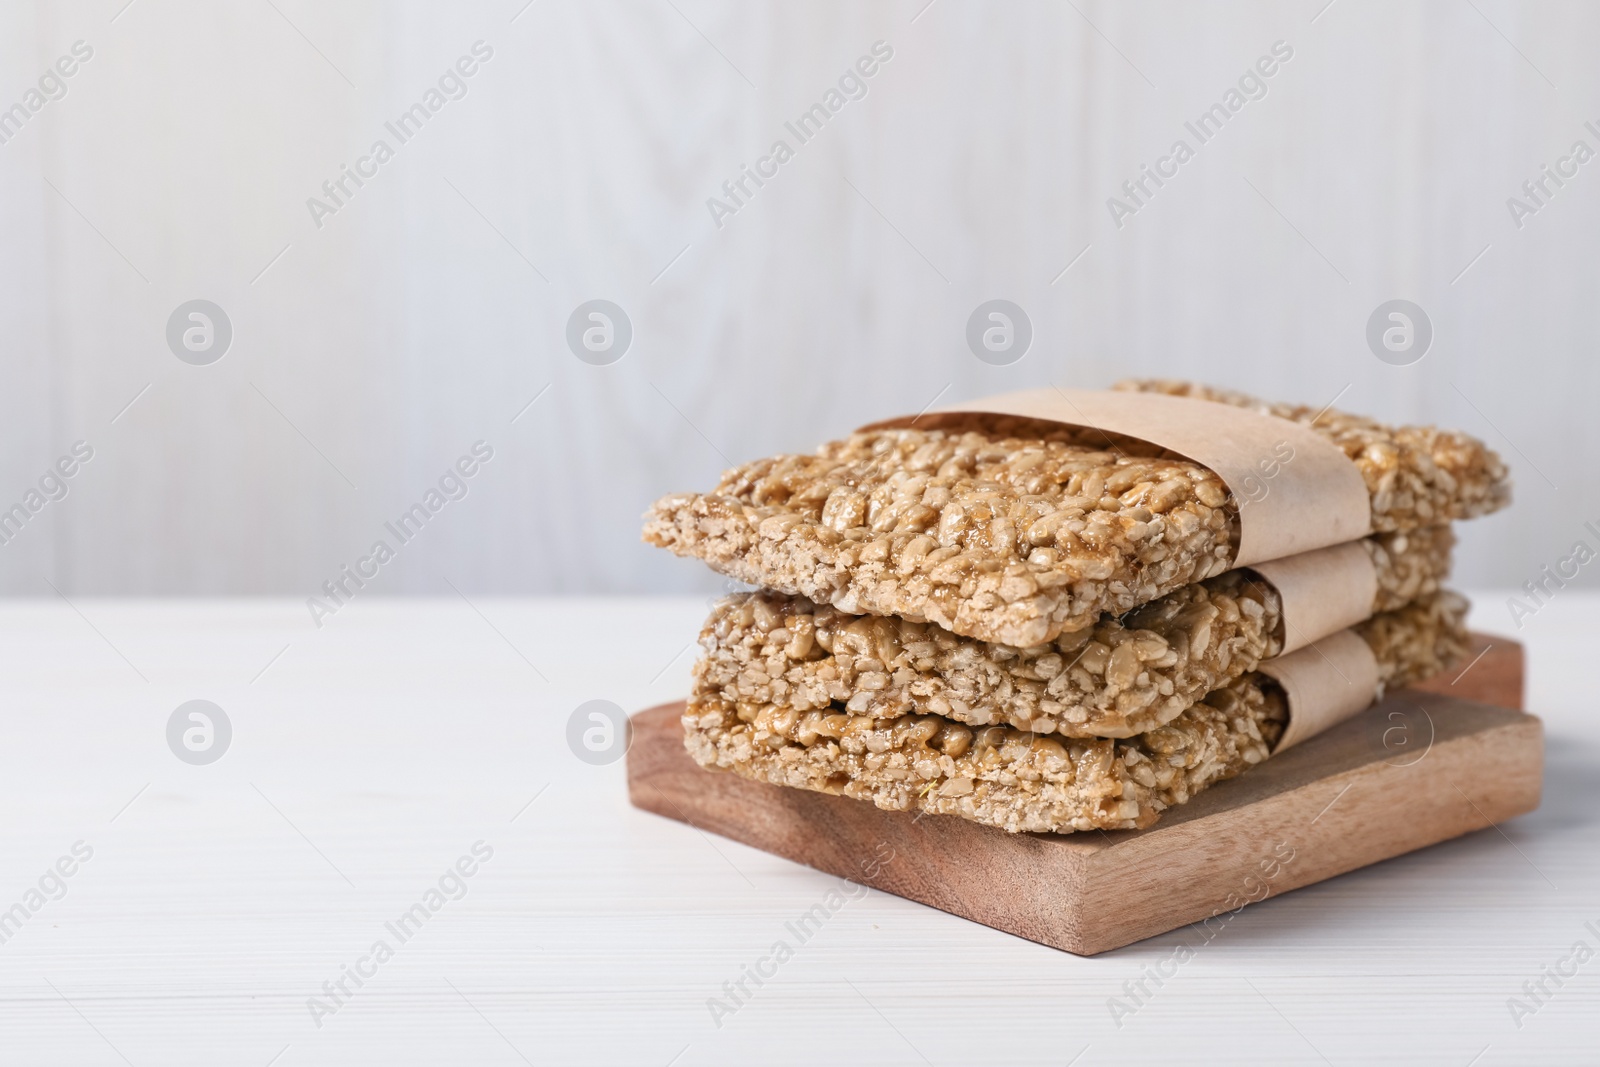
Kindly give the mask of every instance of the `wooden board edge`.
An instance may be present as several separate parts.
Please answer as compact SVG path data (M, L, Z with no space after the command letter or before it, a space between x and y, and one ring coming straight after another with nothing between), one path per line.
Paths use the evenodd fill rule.
M1198 924L1201 940L1247 905L1498 824L1538 808L1542 792L1543 729L1537 717L1521 715L1476 732L1456 737L1433 747L1418 764L1370 763L1227 813L1225 818L1176 825L1141 857L1116 848L1087 858L1083 890L1065 924L1060 947L1081 955L1099 954L1185 925ZM1183 864L1181 899L1172 892L1174 856L1198 859ZM1481 778L1484 768L1495 770L1494 780ZM1405 808L1398 819L1394 807L1404 799Z
M1354 752L1349 739L1317 738L1274 763L1208 791L1149 831L1091 835L1013 835L953 818L878 810L861 801L777 786L701 769L681 747L681 701L639 712L628 760L629 794L635 806L786 858L1065 951L1092 956L1181 926L1229 915L1242 887L1251 899L1263 899L1503 821L1538 807L1542 764L1542 725L1531 716L1474 705L1453 707L1440 739L1414 764L1380 749ZM1346 797L1310 821L1327 823L1300 846L1280 832L1270 844L1293 849L1293 860L1260 853L1263 818L1282 832L1311 801L1308 790L1376 794L1408 784L1434 800L1423 818L1411 819L1380 840L1332 813ZM1382 706L1441 707L1460 695L1492 697L1521 705L1523 649L1510 639L1475 634L1467 670L1391 696ZM1173 898L1170 869L1174 853L1207 856L1203 878L1186 879L1180 901ZM1152 880L1153 893L1136 908L1127 888L1128 872L1151 862L1162 868L1166 881ZM1471 783L1473 762L1518 770L1478 789L1456 790L1451 773ZM1312 749L1319 743L1343 745L1336 771ZM1351 810L1384 826L1386 812L1353 802ZM1025 877L997 877L1021 868Z
M1013 835L953 817L881 810L864 801L753 781L730 773L708 771L694 763L678 741L678 705L666 705L636 714L628 771L630 800L636 807L729 838L823 872L902 897L1001 930L1006 916L986 909L985 903L1024 903L1027 910L1043 915L1059 905L1060 892L1081 893L1081 867L1078 857L1093 847L1066 837L1046 843L1034 835ZM1018 849L1035 854L1034 865L1049 867L1049 878L1028 879L996 892L994 872L1015 868ZM1030 940L1044 941L1048 930L1011 930ZM951 868L944 858L960 855L964 862ZM722 810L739 810L738 819L719 815Z

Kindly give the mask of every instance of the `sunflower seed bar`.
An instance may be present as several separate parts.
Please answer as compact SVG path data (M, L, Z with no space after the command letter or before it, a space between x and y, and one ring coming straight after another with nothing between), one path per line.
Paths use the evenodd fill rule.
M842 610L931 621L958 633L1020 646L1047 642L1065 629L1083 629L1102 611L1122 611L1228 569L1237 537L1237 518L1220 477L1189 461L1121 454L1058 442L915 430L865 432L823 447L818 456L783 456L756 461L725 473L715 493L670 495L652 506L644 532L646 541L707 562L714 569L746 582L832 604Z
M1452 528L1447 524L1406 532L1373 535L1361 541L1372 559L1377 575L1377 592L1373 607L1375 612L1391 611L1439 590L1441 581L1449 576L1455 539Z
M1025 648L1092 625L1103 612L1120 614L1165 594L1230 570L1238 540L1238 507L1217 475L1196 463L1101 433L990 415L968 421L980 429L893 429L868 431L825 445L814 456L778 455L727 471L713 494L675 494L658 500L647 514L643 539L745 582L831 604L849 614L878 614L932 622L959 634ZM1492 454L1460 435L1405 430L1373 435L1354 458L1373 490L1375 528L1386 533L1411 530L1486 511L1505 501L1483 489L1453 499L1442 489L1463 466L1393 442L1438 440L1442 452L1474 453L1503 489L1504 469ZM1401 462L1422 472L1441 495L1420 501L1397 488Z
M867 800L884 809L953 815L1014 832L1059 832L1145 828L1156 822L1163 810L1186 801L1211 784L1236 775L1267 758L1287 719L1281 692L1267 676L1252 672L1213 692L1166 725L1128 739L1058 739L1002 726L974 728L937 715L905 715L888 720L831 709L805 711L770 703L730 701L714 690L697 689L683 713L686 749L701 766L771 783ZM1364 628L1388 685L1398 685L1434 674L1465 651L1464 600L1445 592L1420 605L1377 618Z
M1397 610L1376 614L1370 619L1351 627L1372 649L1378 665L1379 699L1387 689L1402 687L1438 674L1461 659L1468 649L1466 620L1469 604L1466 598L1452 591L1442 590Z
M772 703L802 711L839 705L850 713L883 720L911 713L934 714L979 727L1003 723L1036 733L1084 737L1129 737L1169 722L1198 700L1282 651L1280 600L1271 586L1244 569L1180 589L1121 617L1102 616L1093 627L1061 635L1054 642L1019 648L962 637L931 624L878 616L854 616L804 598L765 592L735 595L716 605L699 638L706 654L696 667L697 687L739 704ZM1437 587L1437 577L1424 581L1417 576L1431 569L1425 562L1395 566L1421 549L1443 548L1432 574L1448 569L1449 540L1382 534L1369 540L1373 554L1388 560L1379 573L1402 575L1404 585ZM1378 609L1397 595L1380 591Z
M696 698L685 711L686 747L699 764L765 782L869 800L882 809L954 815L1016 833L1148 828L1165 808L1181 803L1215 781L1231 777L1267 758L1285 719L1281 693L1251 677L1216 693L1169 725L1131 740L1075 739L1063 742L1002 727L973 729L932 716L907 716L890 723L837 714L814 723L796 721L786 732L770 721L741 722L735 706L716 697Z

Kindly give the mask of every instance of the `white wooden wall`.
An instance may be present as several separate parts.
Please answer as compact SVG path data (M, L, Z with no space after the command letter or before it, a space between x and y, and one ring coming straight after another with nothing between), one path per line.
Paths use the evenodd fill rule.
M1162 3L1054 2L733 3L725 0L339 5L300 0L97 0L0 8L0 108L14 102L79 39L94 55L0 152L0 506L16 501L75 440L90 441L95 457L0 554L0 590L12 593L314 593L480 438L495 457L372 585L379 592L653 592L715 589L701 569L639 545L636 517L661 492L709 485L727 462L810 446L863 421L945 399L1053 382L1098 385L1128 374L1185 376L1397 419L1441 421L1484 436L1508 457L1519 481L1516 509L1468 529L1459 568L1463 583L1517 585L1564 552L1600 512L1595 246L1600 162L1588 164L1518 229L1505 202L1600 121L1599 7L1583 3L1433 2ZM705 204L880 39L894 53L850 104L719 230ZM336 215L314 225L305 202L480 39L494 56ZM1253 100L1120 230L1105 203L1280 40L1294 52ZM963 328L977 303L1000 296L1022 305L1036 330L1032 350L1012 367L988 367L968 353ZM1421 303L1437 331L1431 352L1412 367L1381 364L1363 340L1369 312L1397 296ZM580 363L563 343L568 313L592 297L618 302L636 330L631 350L611 367ZM180 363L163 339L168 314L193 297L220 303L235 327L229 354L206 368Z

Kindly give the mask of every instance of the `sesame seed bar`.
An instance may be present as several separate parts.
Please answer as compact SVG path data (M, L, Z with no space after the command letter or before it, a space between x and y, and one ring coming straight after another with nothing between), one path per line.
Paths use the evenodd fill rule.
M885 720L910 713L935 714L974 726L1008 724L1020 730L1077 737L1129 737L1169 722L1201 698L1282 651L1283 635L1278 593L1247 570L1236 570L1166 595L1121 617L1103 615L1093 627L1063 634L1053 642L1019 648L962 637L934 625L881 616L853 616L803 598L768 592L739 594L718 603L699 638L706 654L696 667L697 687L737 703L773 703L803 712L838 704L850 713ZM1371 553L1388 561L1379 573L1397 572L1410 598L1380 588L1377 611L1434 591L1449 562L1449 529L1442 536L1384 535L1368 539Z
M753 461L726 472L713 493L670 494L647 512L644 539L742 581L832 605L845 613L893 616L936 624L959 634L1018 647L1037 645L1092 625L1103 612L1118 614L1231 569L1238 541L1238 506L1219 477L1203 466L1127 439L1005 416L963 417L968 428L870 430L822 446L815 456L785 455ZM1415 530L1492 510L1506 502L1504 466L1471 438L1429 430L1389 430L1340 416L1336 438L1352 457L1372 490L1374 528L1382 533ZM1423 497L1407 488L1420 479L1433 491ZM1466 477L1479 470L1489 487Z
M1165 809L1186 801L1211 784L1233 777L1268 757L1288 717L1282 693L1271 679L1254 671L1213 692L1165 725L1127 739L1054 738L999 725L975 729L941 716L909 714L886 720L831 708L805 711L769 703L735 703L716 691L697 689L683 713L686 749L700 765L765 782L869 800L882 809L953 815L1013 832L1057 832L1148 828ZM1465 653L1464 599L1442 592L1418 604L1376 618L1359 629L1374 651L1384 685L1397 686L1435 674Z

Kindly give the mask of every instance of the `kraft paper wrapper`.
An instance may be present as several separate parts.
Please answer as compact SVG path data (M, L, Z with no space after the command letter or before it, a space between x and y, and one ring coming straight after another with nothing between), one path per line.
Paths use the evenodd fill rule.
M1283 655L1295 651L1371 617L1378 590L1376 566L1362 542L1350 542L1281 559L1258 563L1249 568L1275 587L1280 596L1283 625Z
M1217 402L1161 394L1052 389L1010 393L932 409L924 415L877 422L863 429L910 427L928 414L1003 414L1107 431L1149 442L1204 465L1221 477L1240 506L1240 542L1235 567L1273 560L1361 538L1371 531L1370 498L1359 470L1339 448L1313 430L1298 423ZM1285 461L1285 448L1293 451Z
M1351 630L1344 630L1293 653L1262 662L1257 669L1278 681L1286 695L1289 719L1283 734L1274 751L1275 755L1370 707L1377 695L1379 680L1377 660L1367 643Z

